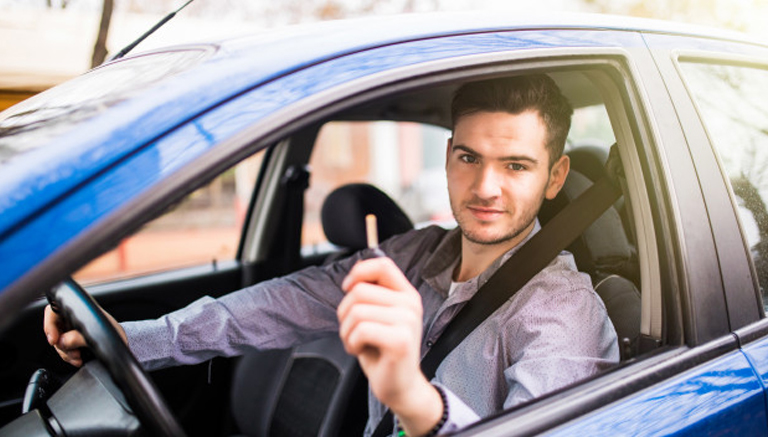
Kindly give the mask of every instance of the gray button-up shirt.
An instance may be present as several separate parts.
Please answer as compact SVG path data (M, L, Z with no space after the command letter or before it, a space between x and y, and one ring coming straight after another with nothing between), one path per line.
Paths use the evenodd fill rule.
M572 256L564 251L468 336L442 362L433 381L446 390L449 416L440 433L450 432L491 414L593 375L618 361L619 354L616 334L602 302L593 289L588 275L578 272ZM219 355L235 356L254 348L259 350L291 347L338 331L336 308L343 297L340 284L355 262L366 255L365 251L325 267L311 267L284 277L264 282L216 299L204 297L186 307L155 320L123 323L132 350L144 367L149 370L175 365L198 363ZM452 273L461 255L461 234L459 229L448 231L435 226L392 237L380 247L397 264L421 295L424 309L424 335L422 341L423 356L460 309L517 248L513 249L498 259L482 274L462 284L448 297ZM366 436L371 434L387 409L371 395ZM538 223L531 236L540 229Z

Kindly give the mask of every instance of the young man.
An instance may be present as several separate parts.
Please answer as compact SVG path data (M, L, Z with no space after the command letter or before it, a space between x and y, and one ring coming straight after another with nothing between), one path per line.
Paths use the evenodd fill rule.
M146 369L201 362L217 355L234 356L251 348L264 349L289 347L337 331L348 352L358 358L372 391L366 435L371 435L388 407L396 416L398 425L410 436L445 434L500 410L541 395L594 374L619 360L616 333L587 275L577 272L572 256L564 251L445 357L431 382L420 371L420 360L461 307L509 257L539 229L536 217L543 200L556 197L569 171L569 158L562 154L573 111L553 81L546 74L489 80L465 85L455 95L452 107L453 138L448 141L446 169L450 203L459 228L449 231L436 227L408 232L384 242L381 247L388 257L370 259L365 251L326 267L314 267L235 292L219 299L204 298L157 320L122 323L129 346ZM85 345L78 332L59 334L55 316L47 308L45 326L49 341L66 361L81 364L76 348Z

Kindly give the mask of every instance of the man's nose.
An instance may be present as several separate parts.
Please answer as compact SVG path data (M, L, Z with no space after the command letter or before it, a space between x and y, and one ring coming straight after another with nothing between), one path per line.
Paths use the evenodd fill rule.
M473 194L482 199L491 199L500 196L501 192L500 177L502 176L491 166L483 166L477 170L478 172L475 178L473 189Z

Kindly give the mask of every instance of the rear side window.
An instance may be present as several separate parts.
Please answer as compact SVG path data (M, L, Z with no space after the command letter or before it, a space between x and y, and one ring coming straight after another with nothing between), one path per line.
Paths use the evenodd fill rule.
M77 281L86 285L107 282L184 268L235 260L247 209L263 160L265 151L261 151L218 176L207 185L191 193L172 209L146 225L137 233L121 241L117 247L92 261L73 275Z
M765 306L768 301L768 212L766 205L768 201L768 70L741 66L683 62L680 69L695 100L711 140L719 156L723 170L730 182L741 223L743 236L752 256Z

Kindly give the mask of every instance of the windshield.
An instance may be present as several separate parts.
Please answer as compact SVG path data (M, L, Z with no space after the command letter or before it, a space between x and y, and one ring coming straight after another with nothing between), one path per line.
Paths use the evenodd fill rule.
M94 117L109 108L127 99L141 91L199 63L210 55L212 50L205 48L190 48L179 50L153 53L122 60L93 70L24 101L0 113L0 164L17 155L36 148L46 143L52 138L71 129L79 123Z

